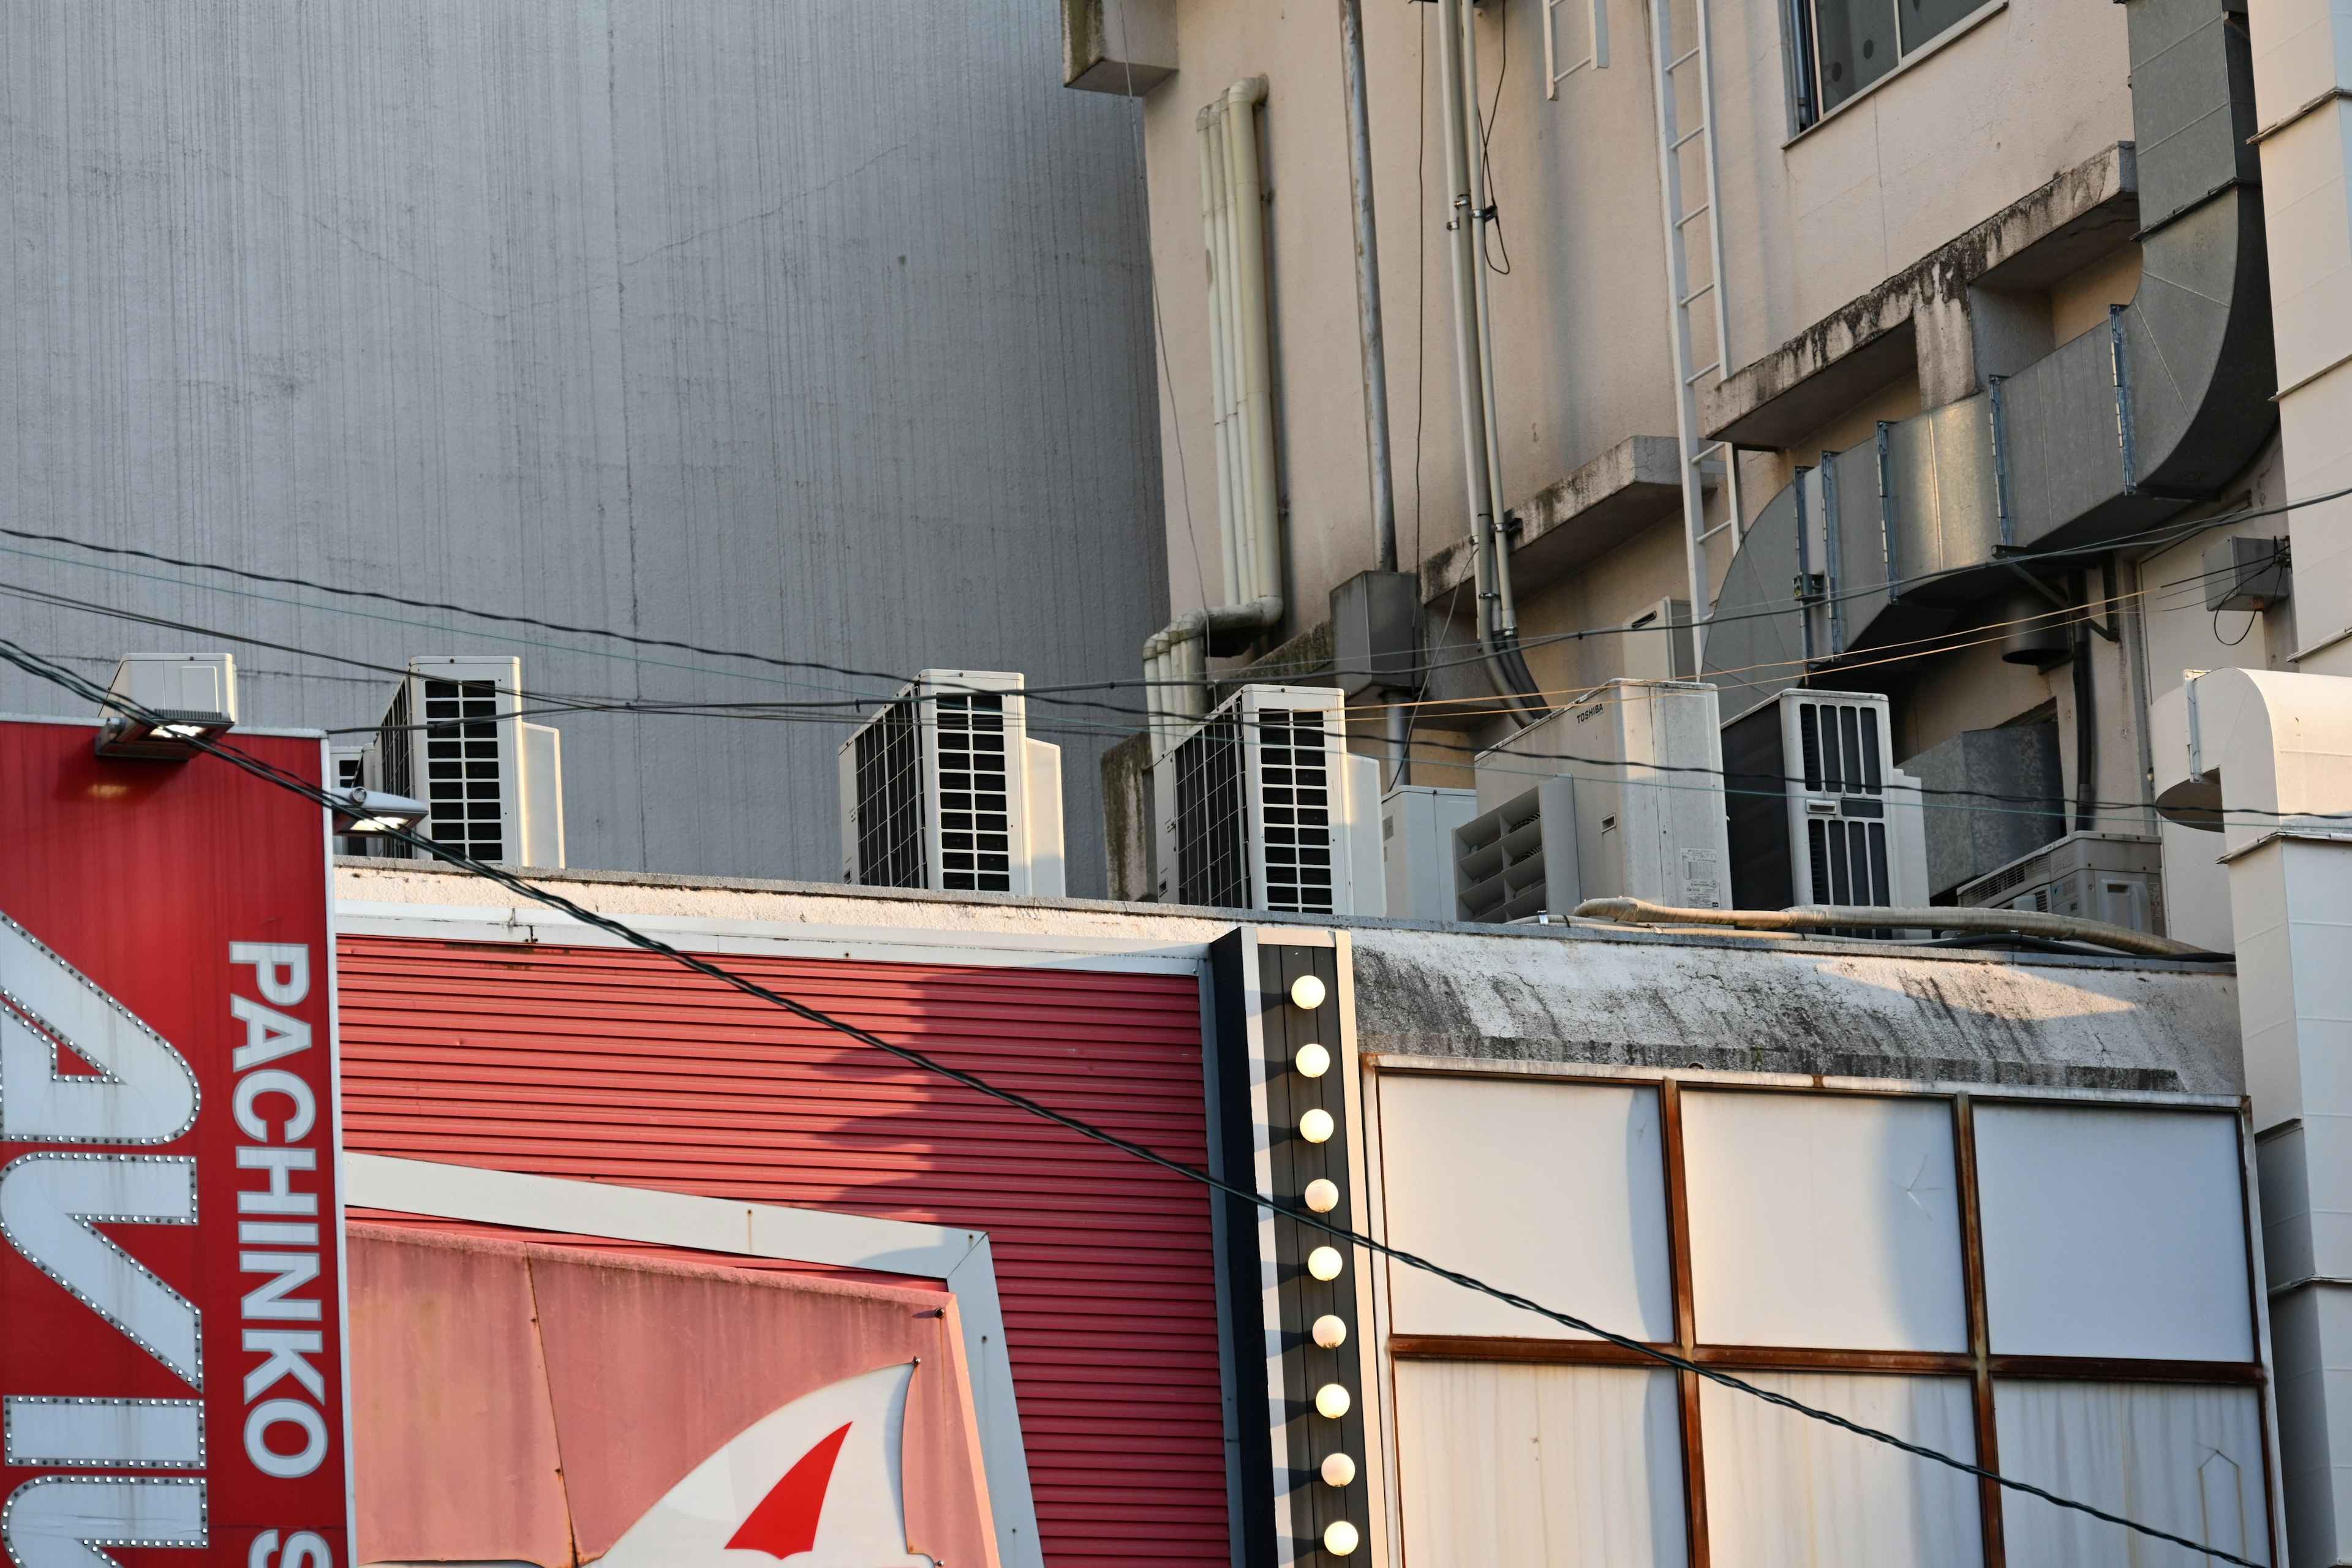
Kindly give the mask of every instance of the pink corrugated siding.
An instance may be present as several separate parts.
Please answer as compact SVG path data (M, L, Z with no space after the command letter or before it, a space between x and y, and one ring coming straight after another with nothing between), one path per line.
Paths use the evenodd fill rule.
M1041 1533L1054 1568L1136 1562L1221 1564L1229 1561L1208 1205L1201 1188L650 957L625 951L353 938L340 944L345 1137L350 1149L982 1228L991 1233ZM734 957L730 966L788 994L1197 1166L1205 1161L1198 986L1189 977Z

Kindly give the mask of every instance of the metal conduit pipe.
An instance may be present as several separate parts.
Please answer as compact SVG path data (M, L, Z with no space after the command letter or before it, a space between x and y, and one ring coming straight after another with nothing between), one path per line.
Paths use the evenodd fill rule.
M1209 294L1212 392L1223 566L1229 602L1181 614L1144 643L1148 708L1156 761L1206 709L1206 665L1213 639L1250 637L1278 626L1283 618L1279 511L1274 447L1261 170L1255 123L1255 109L1267 95L1265 78L1237 81L1198 116L1205 244L1212 275Z
M2168 957L2203 955L2195 945L2105 922L2017 910L1954 907L1903 908L1812 905L1778 910L1667 908L1633 898L1604 898L1583 901L1573 910L1575 917L1640 925L1700 925L1760 931L1930 930L1995 932L2089 942L2141 956Z
M1391 454L1361 7L1360 0L1339 0L1349 127L1349 149L1355 237L1370 491L1375 536L1377 571L1392 572L1399 568Z
M1457 386L1461 408L1462 450L1474 548L1477 637L1485 665L1496 691L1530 720L1547 710L1530 695L1538 689L1516 647L1516 615L1499 518L1501 482L1484 238L1489 218L1483 169L1483 140L1477 106L1473 11L1463 0L1439 0L1440 73L1449 200L1449 252Z

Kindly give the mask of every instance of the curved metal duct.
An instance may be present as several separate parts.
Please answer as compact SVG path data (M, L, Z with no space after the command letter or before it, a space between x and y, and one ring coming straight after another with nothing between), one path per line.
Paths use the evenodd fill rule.
M1768 502L1736 552L1717 602L1728 607L1780 603L1793 574L1798 603L1786 614L1717 622L1706 641L1706 674L1752 669L1783 660L1816 660L1942 632L1958 610L2016 581L2006 553L2095 547L2156 524L2242 471L2274 426L2274 362L2254 132L2252 70L2243 19L2220 0L2126 0L2144 274L2132 304L2113 308L2108 322L1972 396L1878 428L1876 440L1826 460ZM1748 688L1760 702L1798 679L1792 675Z

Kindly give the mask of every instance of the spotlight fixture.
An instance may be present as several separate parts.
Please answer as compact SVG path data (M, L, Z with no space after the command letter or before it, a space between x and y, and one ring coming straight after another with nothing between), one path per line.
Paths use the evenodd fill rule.
M1307 1184L1303 1194L1304 1202L1311 1211L1319 1214L1328 1213L1337 1206L1339 1196L1338 1186L1328 1178L1318 1178Z
M1319 1043L1309 1043L1300 1047L1294 1059L1295 1068L1303 1076L1309 1079L1320 1078L1329 1069L1331 1059L1329 1050Z
M1299 1121L1300 1135L1309 1142L1320 1144L1330 1139L1336 1129L1334 1119L1328 1111L1316 1107L1304 1113Z
M385 834L413 827L429 815L430 808L425 802L383 792L352 787L328 792L339 802L335 812L335 831L339 834Z
M196 742L224 734L236 723L235 666L231 654L131 654L121 659L107 693L149 716L141 720L109 704L101 704L101 724L94 747L100 757L184 762L197 754Z
M1338 1419L1346 1415L1352 1405L1351 1397L1345 1387L1336 1383L1321 1385L1315 1396L1315 1406L1319 1415L1330 1419Z
M1293 983L1289 991L1290 999L1294 1005L1304 1010L1311 1011L1321 1006L1326 999L1326 987L1320 979L1311 974L1301 976Z

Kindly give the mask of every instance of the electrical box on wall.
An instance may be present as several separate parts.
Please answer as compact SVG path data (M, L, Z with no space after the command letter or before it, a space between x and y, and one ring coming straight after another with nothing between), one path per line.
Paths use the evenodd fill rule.
M839 751L844 880L871 886L1062 897L1066 887L1058 747L1026 737L1023 675L1009 672L925 669L855 732Z
M1580 900L1601 897L1633 897L1680 909L1727 907L1727 862L1716 688L1700 682L1619 680L1599 687L1478 755L1475 773L1480 816L1457 832L1457 887L1465 919L1506 920L1570 913ZM1502 846L1500 872L1486 864L1495 846ZM1540 900L1528 897L1540 880Z
M1155 788L1160 842L1157 873L1160 900L1225 908L1380 917L1387 911L1386 881L1381 856L1379 760L1349 752L1342 694L1333 688L1244 685L1178 742L1156 766Z
M1930 900L1920 781L1893 767L1889 703L1883 694L1789 689L1724 728L1732 888L1737 908L1776 910L1811 904L1923 907Z

